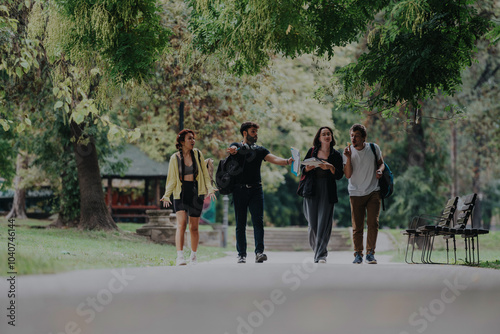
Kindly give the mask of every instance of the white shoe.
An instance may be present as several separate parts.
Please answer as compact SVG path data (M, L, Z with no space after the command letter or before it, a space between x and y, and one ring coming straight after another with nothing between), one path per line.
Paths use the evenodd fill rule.
M176 265L178 266L185 265L187 264L185 260L183 255L178 255L177 259L176 260Z
M326 263L326 259L321 259L317 262L320 263Z
M195 265L199 262L197 262L197 258L196 254L191 253L190 260L190 264Z

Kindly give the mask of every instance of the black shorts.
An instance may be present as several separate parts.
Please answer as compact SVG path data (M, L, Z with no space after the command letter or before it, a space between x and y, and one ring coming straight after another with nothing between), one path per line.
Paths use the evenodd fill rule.
M185 211L189 217L200 217L202 212L204 199L204 195L198 196L197 183L196 181L183 181L182 184L182 190L181 194L180 199L174 199L174 208L175 212L181 211Z

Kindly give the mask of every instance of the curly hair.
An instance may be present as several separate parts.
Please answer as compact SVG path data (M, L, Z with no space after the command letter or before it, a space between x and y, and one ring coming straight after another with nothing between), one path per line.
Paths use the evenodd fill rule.
M196 136L193 130L188 129L184 129L179 132L176 138L176 148L179 150L183 149L182 148L182 142L186 141L185 140L185 136L189 133L190 133L194 136L192 137L196 137Z
M185 168L184 157L182 150L182 142L184 142L187 134L191 133L195 139L196 136L193 130L187 129L183 129L185 130L180 131L176 139L176 148L179 150L180 154L181 161L180 166L180 175L181 181L184 181L184 172ZM194 176L196 180L196 178L198 174L198 168L193 150L190 153L193 162L194 168Z
M259 129L259 125L257 123L248 121L248 122L243 122L240 128L240 132L243 137L243 131L248 131L248 129L253 128Z
M367 134L367 131L365 126L361 124L355 124L351 127L350 132L354 132L359 131L362 137L365 138L366 138Z

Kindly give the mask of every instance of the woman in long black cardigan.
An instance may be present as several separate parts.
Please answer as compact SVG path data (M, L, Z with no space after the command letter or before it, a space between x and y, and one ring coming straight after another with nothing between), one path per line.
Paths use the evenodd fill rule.
M302 171L306 176L307 180L305 184L303 193L304 197L303 204L304 215L308 222L309 241L314 253L314 263L326 263L326 259L328 254L327 247L331 235L333 220L334 206L338 201L336 180L343 178L343 163L342 156L338 151L334 149L335 142L332 129L328 127L321 127L318 131L313 142L313 146L306 155L305 159L315 157L324 162L316 166L302 166Z

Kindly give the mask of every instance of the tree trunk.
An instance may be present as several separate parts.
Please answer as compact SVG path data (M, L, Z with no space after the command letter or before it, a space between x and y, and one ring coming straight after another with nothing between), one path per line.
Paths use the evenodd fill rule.
M411 124L411 128L408 135L408 167L415 166L424 169L425 167L425 147L424 132L423 127L421 123L421 110L415 107L411 107L411 112L413 112L414 118ZM422 249L424 243L424 239L422 236L418 236L415 241L419 249Z
M26 208L26 190L22 186L22 180L21 171L28 169L28 157L20 153L17 155L16 168L16 176L14 181L15 187L15 191L12 208L6 218L8 219L12 218L27 219Z
M62 213L58 213L58 216L55 222L52 223L48 226L51 228L70 228L77 227L78 225L78 221L73 221L66 219Z
M76 164L73 164L74 160L74 151L72 143L64 146L64 152L62 157L66 162L66 168L62 170L60 175L62 186L59 196L59 210L57 219L54 223L50 224L50 227L55 227L59 228L66 227L72 227L70 228L78 227L80 215L80 201L78 177L74 175L77 173ZM67 161L70 156L71 161Z
M413 108L414 112L414 121L411 126L410 132L408 138L408 166L417 166L423 168L425 167L425 147L424 134L423 127L420 121L421 115L417 114L421 112L421 110Z
M450 152L451 168L452 188L451 186L451 197L455 197L459 196L457 172L457 132L455 123L451 122L451 148Z
M80 212L80 208L73 206L77 200L80 204L80 197L76 198L67 198L74 195L72 191L65 191L64 187L68 187L68 179L63 171L62 175L63 184L62 185L63 188L60 194L60 200L58 216L55 222L51 223L48 227L54 227L59 228L66 227L73 228L78 227L79 223ZM69 215L68 212L72 212L72 215ZM69 182L73 182L70 179ZM78 184L78 181L75 182Z
M99 167L97 153L93 137L90 137L87 145L74 143L74 150L78 173L80 192L80 227L89 230L100 229L107 230L118 229L110 214L106 205ZM81 138L81 131L77 124L73 123L70 125L75 138Z
M481 172L481 163L480 158L481 157L477 156L474 164L472 184L473 192L477 194L477 198L475 206L472 217L474 226L474 228L482 228L482 218L481 201L483 197L481 190L480 180Z

